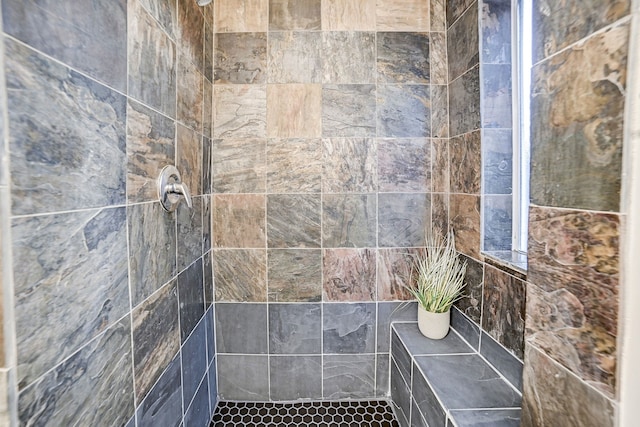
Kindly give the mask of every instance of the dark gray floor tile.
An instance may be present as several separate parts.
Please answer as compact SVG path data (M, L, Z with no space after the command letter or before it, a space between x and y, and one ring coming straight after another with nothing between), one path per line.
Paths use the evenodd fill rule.
M386 352L390 351L390 334L391 322L408 321L417 321L417 303L413 302L405 301L403 302L378 302L377 307L377 352Z
M432 390L419 369L414 364L414 375L412 379L412 388L413 398L422 415L430 427L431 426L444 426L446 422L446 415L443 409Z
M470 320L455 307L451 311L451 327L457 331L467 342L476 351L479 347L480 330L479 326Z
M440 340L434 340L427 338L421 334L416 323L398 323L393 326L398 336L406 347L411 355L431 354L444 354L471 353L474 351L459 335L450 330L446 337Z
M317 354L321 353L321 313L320 304L269 304L269 352L272 354Z
M221 400L229 400L264 401L269 400L268 356L258 355L220 355L216 357L218 372L218 394Z
M375 365L375 355L346 355L324 356L323 361L323 390L325 399L364 398L372 398L374 395L376 366Z
M322 358L319 356L272 356L269 358L270 364L270 399L284 401L302 399L322 399Z
M216 320L215 324L216 328L216 344L218 353L263 354L267 353L267 304L227 303L217 303L215 315Z

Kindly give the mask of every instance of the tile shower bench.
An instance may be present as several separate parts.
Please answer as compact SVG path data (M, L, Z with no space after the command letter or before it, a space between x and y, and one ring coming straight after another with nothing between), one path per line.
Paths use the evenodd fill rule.
M415 322L391 324L391 360L390 373L391 395L401 426L422 427L469 427L473 426L516 427L520 425L521 386L519 361L509 354L490 338L483 333L484 350L479 351L475 349L452 328L449 334L442 340L429 340L421 335ZM506 370L505 375L500 374L487 360L495 361ZM473 343L476 336L480 348L480 330L470 336ZM462 333L468 332L469 325L462 324Z

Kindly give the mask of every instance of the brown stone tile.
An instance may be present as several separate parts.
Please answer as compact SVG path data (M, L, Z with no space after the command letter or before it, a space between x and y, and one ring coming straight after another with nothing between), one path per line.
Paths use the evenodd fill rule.
M451 26L472 4L476 7L475 0L448 0L446 7L446 18L447 28Z
M350 85L323 85L322 92L322 136L327 137L372 137L376 135L376 86L372 84L361 85L354 84Z
M404 286L410 286L414 259L420 253L420 249L410 248L400 248L396 249L378 249L378 256L377 279L377 300L379 301L412 300L413 296Z
M266 83L267 69L267 33L228 33L215 36L215 83L220 84L230 83L235 84L255 84Z
M183 182L186 184L191 195L194 196L202 194L202 185L201 181L202 175L202 137L195 132L181 125L177 125L176 144L176 166L180 173Z
M267 91L265 86L261 85L214 85L214 138L262 138L266 137L267 124Z
M266 243L265 230L265 197L261 195L213 195L213 201L212 220L215 225L213 232L213 246L219 248L264 248Z
M447 41L445 32L430 32L430 83L438 85L446 85L449 83L448 76Z
M317 302L322 300L322 254L320 249L268 249L268 294L269 302Z
M434 230L439 230L445 236L449 230L449 195L441 193L431 193L432 205L431 211L432 221L432 226Z
M321 189L322 169L322 143L319 138L309 139L277 139L273 138L268 140L267 147L267 190L271 193L319 193Z
M269 0L269 30L273 31L292 30L321 30L321 0Z
M447 52L449 81L452 81L468 71L479 63L479 41L478 8L476 4L465 12L460 19L455 22L450 28L447 33Z
M481 131L476 131L449 139L450 167L450 191L453 193L480 194L481 174Z
M322 32L299 32L288 31L284 32L269 32L268 53L268 83L321 83L323 70L322 45Z
M376 301L376 251L369 249L326 249L323 255L323 301Z
M449 117L448 94L448 86L444 85L431 85L431 100L432 104L431 115L431 136L434 138L447 138L449 135Z
M266 32L268 29L268 14L269 0L215 0L214 5L215 31L219 33L232 32Z
M376 247L376 194L359 194L355 195L333 194L325 194L323 198L322 238L323 247Z
M377 0L376 5L376 26L378 31L430 31L430 14L429 10L430 0Z
M429 139L423 138L413 139L378 139L378 169L379 191L386 192L431 192L431 144Z
M219 139L213 141L212 159L213 181L213 192L218 193L263 193L266 189L266 139Z
M178 0L178 37L177 44L180 54L195 65L197 70L202 74L204 71L204 16L196 2L191 0Z
M215 302L263 302L267 300L267 255L265 249L217 249L212 252L213 267L215 284Z
M375 30L376 26L376 0L324 0L322 3L322 29L326 31L368 31Z
M449 192L449 139L432 139L432 186L434 192Z
M480 128L480 92L479 67L475 67L464 74L449 85L449 121L450 125L449 134L451 137L456 136L476 130Z
M526 427L549 427L556 426L613 427L615 423L615 406L612 401L608 399L590 386L553 361L536 348L528 345L526 349L524 371L523 409L521 426Z
M364 138L325 138L322 140L323 146L323 189L324 193L370 192L375 191L377 183L376 162L376 147L374 139Z
M179 61L177 67L177 108L176 117L178 121L198 132L202 134L203 126L203 112L204 80L202 75L195 65L194 65L183 56L179 56Z
M616 345L618 322L619 292L619 256L620 220L617 215L610 214L563 210L533 206L530 210L529 230L529 262L528 279L531 283L527 295L527 340L541 349L551 357L610 396L614 395L616 384Z
M377 80L381 83L414 83L425 84L430 82L429 47L429 33L421 32L378 32L376 37L377 51Z
M465 285L463 292L463 297L455 303L455 306L477 324L480 325L481 321L483 306L483 291L484 269L483 263L477 261L464 255L460 255L461 260L467 263L467 267L464 281Z
M269 248L319 248L321 241L321 199L319 194L297 194L295 195L269 195L267 199L267 232Z
M456 247L458 251L468 256L476 259L480 259L480 196L475 195L455 194L450 194L450 227L454 231Z
M321 116L322 100L322 86L317 84L288 84L284 85L267 85L267 103L268 107L267 122L267 132L270 137L290 138L303 137L320 137L322 130Z
M446 8L447 4L446 0L430 0L430 32L442 31L446 31Z
M344 84L355 84L376 83L376 32L324 31L322 35L323 43L323 83Z

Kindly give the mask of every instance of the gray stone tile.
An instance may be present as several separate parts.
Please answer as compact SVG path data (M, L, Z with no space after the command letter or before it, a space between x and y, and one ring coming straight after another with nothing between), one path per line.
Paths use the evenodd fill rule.
M126 92L127 58L127 19L126 0L121 0L97 4L89 1L76 2L72 4L50 0L43 2L26 2L18 0L9 0L2 3L4 31L14 37L64 63L68 64L122 92Z
M321 29L321 0L269 0L269 31L288 30L317 30Z
M196 132L201 133L203 129L202 114L203 110L204 88L203 76L198 68L183 55L178 55L177 74L177 101L176 118L178 121ZM181 2L185 2L189 0L178 0Z
M324 138L322 142L323 146L322 188L325 193L348 193L355 192L359 193L374 192L377 187L376 152L376 143L374 139L366 138Z
M522 384L523 362L499 344L485 332L482 332L480 350L480 354L490 363L517 389L522 391Z
M391 339L391 350L392 360L396 365L406 384L411 384L412 366L412 359L411 355L398 337L396 333L394 332Z
M205 377L197 391L190 406L186 411L184 418L184 425L191 427L208 427L211 420L211 413L209 405L209 386L207 378Z
M392 401L395 408L396 415L401 426L406 427L410 426L409 425L411 398L411 393L408 385L404 382L403 378L398 369L397 365L392 360L391 364L390 383L390 392Z
M266 83L267 71L267 33L218 33L215 38L215 84L257 84Z
M209 248L203 247L204 256L202 257L203 261L203 279L205 303L205 308L208 308L210 304L214 301L213 286L212 252L210 246ZM207 226L211 227L211 219L209 196L203 198L203 245L205 245L210 238L208 240L206 235L211 236L206 230Z
M466 10L460 19L455 22L449 29L447 33L447 50L449 77L449 81L453 82L457 78L479 63L479 37L478 6L474 5Z
M318 249L269 249L268 254L268 298L270 302L316 302L322 300L322 252Z
M412 355L436 354L448 354L471 353L474 351L461 337L454 332L450 331L446 337L440 340L432 340L425 337L421 334L416 323L398 323L392 326L401 341Z
M188 0L178 0L178 5L177 24L178 22L177 41L178 47L185 59L194 64L201 73L204 68L204 16L196 2Z
M378 302L377 307L377 352L385 353L390 351L390 338L391 322L397 322L408 321L417 322L417 302L406 302Z
M383 137L429 137L431 132L430 91L428 85L395 85L386 84L377 86L377 135Z
M395 193L378 194L378 245L382 247L413 247L424 246L425 230L431 224L430 211L430 195L422 193L399 194Z
M22 389L55 366L124 315L129 309L126 234L126 217L124 207L71 213L13 219L12 224L12 239L15 303L15 327L18 363L18 385Z
M320 304L269 304L269 354L318 354L322 353L321 342L322 338L321 329L321 311Z
M267 195L267 244L269 248L285 248L289 247L308 248L315 248L320 247L321 234L321 201L319 195Z
M176 272L176 229L175 214L170 214L164 211L159 202L127 206L127 217L129 232L129 261L131 284L132 306L136 306L173 277Z
M375 393L375 374L376 370L375 359L375 355L347 355L323 356L323 385L324 399L345 399L372 398Z
M511 64L512 35L511 20L512 12L510 3L499 0L484 0L482 3L481 31L482 43L482 63L505 64Z
M520 427L521 409L500 409L498 410L480 410L458 411L451 411L451 414L458 427Z
M269 356L245 355L220 355L216 357L218 373L218 394L221 400L226 400L267 401L269 398L269 383L268 372Z
M20 393L18 403L18 415L21 425L124 425L134 412L133 381L131 375L132 364L131 349L131 329L129 317L125 317L122 321L117 323Z
M206 336L206 323L203 317L182 347L181 352L182 379L183 391L183 408L187 409L207 371ZM205 378L204 382L208 382Z
M429 33L399 32L377 32L377 81L381 83L430 83L429 47Z
M512 66L509 64L481 64L483 78L481 82L482 88L482 124L483 128L512 128Z
M459 309L454 307L451 311L451 326L473 349L478 350L480 337L480 330L479 325L475 323L459 311Z
M303 399L322 399L322 358L319 356L272 356L269 358L270 364L270 399L283 401Z
M354 304L342 303L332 303L323 305L323 353L328 354L337 353L342 354L351 353L373 353L375 349L376 310L375 303L358 303Z
M214 316L215 305L214 303L207 311L205 315L206 328L207 350L208 360L209 364L212 362L215 356L216 349L215 342Z
M280 139L270 138L267 144L267 192L272 193L317 193L321 191L322 171L322 146L320 138L310 139Z
M390 363L391 361L389 353L376 353L376 388L375 393L376 397L389 398L390 390L389 380L390 370Z
M513 151L512 134L512 129L483 129L482 140L482 151L483 167L482 171L483 189L483 194L511 194L512 190Z
M418 409L415 400L412 399L411 406L411 415L410 426L413 427L428 427L428 425L426 421Z
M212 187L212 161L213 141L206 136L206 130L202 142L202 194L205 195L211 194L213 192Z
M501 408L520 407L521 396L505 381L478 355L448 355L444 356L418 356L414 359L424 375L429 378L429 382L445 407L452 409L485 408Z
M453 305L479 326L481 319L483 296L484 264L464 255L459 255L462 261L467 263L467 267L465 275L465 283L464 296ZM456 327L459 325L456 322ZM465 335L462 336L467 339Z
M204 81L203 108L203 134L204 138L213 138L213 96L214 88L213 84L208 81Z
M216 324L216 344L218 353L267 354L267 304L246 304L217 303L215 308Z
M136 424L135 415L131 417L131 418L127 423L125 427L136 427Z
M376 79L375 70L375 33L371 32L331 31L324 31L322 35L323 63L323 84L358 84L375 83Z
M479 74L479 67L475 67L470 70L449 84L449 110L450 136L457 136L480 128L480 97Z
M512 226L513 222L512 195L485 195L483 199L484 209L483 213L484 233L483 250L488 251L501 251L510 250L512 246Z
M12 40L6 40L7 105L9 116L12 213L18 215L117 205L123 205L126 199L126 131L125 127L126 107L125 97L71 70ZM6 4L8 10L18 7ZM33 10L35 17L43 12Z
M411 388L415 406L413 409L418 409L421 415L425 420L429 426L444 426L446 422L446 417L445 410L443 409L433 391L415 364L413 364L414 374L412 380L412 388Z
M267 131L266 113L267 109L266 85L215 85L213 101L214 105L213 112L213 120L214 124L213 133L214 138L255 138L266 137Z
M267 284L266 279L267 257L265 249L225 249L213 251L213 263L215 286L215 298L217 302L265 302L267 298Z
M180 357L178 355L170 364L147 396L142 402L137 409L137 427L173 426L178 426L182 420L182 394Z
M176 35L177 13L177 2L167 2L163 0L138 0L145 8L158 22L162 28L171 38L175 39Z
M414 139L379 139L377 149L377 160L379 191L384 192L427 192L431 190L431 144L428 138L416 138Z
M214 359L212 363L210 364L208 374L209 387L210 415L210 419L212 418L218 404L218 398L217 375L217 359Z
M227 139L214 139L213 144L212 162L213 176L213 189L215 193L264 193L266 188L266 147L267 143L266 139L257 138Z
M474 2L474 0L449 0L446 5L446 23L448 29L454 23Z
M357 195L343 194L325 194L323 198L323 247L328 248L346 247L355 248L376 247L376 194Z
M327 137L368 137L374 137L376 133L375 113L376 109L376 86L371 84L328 85L324 84L322 90L322 136Z
M204 314L204 296L203 283L202 260L198 258L198 261L189 266L186 270L179 274L177 280L180 305L180 320L181 342L184 343Z
M270 32L268 40L269 45L268 60L268 83L320 83L322 79L322 33L318 32Z
M198 258L202 256L203 235L202 214L202 197L192 197L192 206L190 209L185 202L181 202L176 210L177 226L177 270L181 271L191 264Z

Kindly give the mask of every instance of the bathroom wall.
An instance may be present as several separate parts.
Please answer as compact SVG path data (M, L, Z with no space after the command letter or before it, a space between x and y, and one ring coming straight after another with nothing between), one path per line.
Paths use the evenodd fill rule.
M402 285L409 275L410 253L424 245L424 231L435 217L441 225L444 207L440 199L432 200L434 153L448 135L444 2L420 0L387 1L275 0L216 0L213 156L213 234L219 391L223 399L266 400L363 398L388 394L389 319L415 319L415 305L397 309L408 296Z
M13 409L22 425L137 425L207 425L216 399L210 242L210 167L213 29L213 6L199 9L193 0L166 1L144 0L49 2L3 0L3 72L6 78L7 97L0 102L4 120L2 172L0 191L4 192L2 221L10 221L10 238L3 226L3 257L11 255L10 272L4 271L3 296L12 300L13 318L7 320L16 338L16 345L7 344L9 373L16 377L8 396L18 399ZM155 179L163 165L176 163L193 195L193 210L181 206L175 214L164 213L156 199Z

